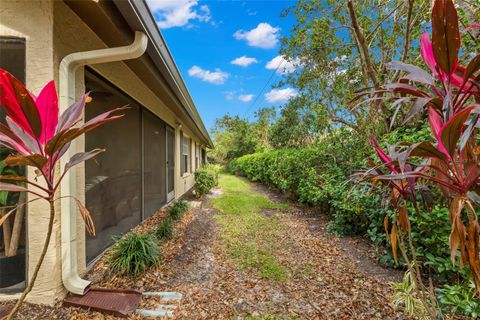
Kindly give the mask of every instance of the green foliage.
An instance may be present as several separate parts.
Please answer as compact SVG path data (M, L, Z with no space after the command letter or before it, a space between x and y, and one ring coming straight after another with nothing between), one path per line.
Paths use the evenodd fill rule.
M183 200L178 200L173 202L173 204L169 207L168 211L168 215L171 219L176 220L180 219L183 214L188 210L189 206L187 202Z
M13 151L5 147L0 146L0 175L5 176L20 176L24 174L24 169L17 167L7 166L4 161L7 157L7 156L11 155ZM0 191L0 206L12 206L17 204L19 196L19 193L16 192ZM17 182L18 185L25 186L25 182ZM12 181L7 181L10 183Z
M292 196L299 201L314 206L321 206L324 212L329 213L335 218L328 229L338 234L366 234L373 217L381 225L383 218L382 209L379 196L370 193L367 187L352 190L352 185L345 183L355 168L360 168L364 160L360 155L366 147L348 129L338 129L319 140L315 146L304 148L293 148L279 149L268 152L258 153L243 156L228 163L227 169L231 172L244 176L253 181L259 181Z
M218 177L219 171L218 166L212 165L205 165L195 171L195 191L197 196L201 196L207 193L218 184Z
M219 163L224 163L232 159L239 157L243 155L266 150L270 148L269 139L268 141L271 124L276 116L275 108L261 108L255 112L255 119L257 120L252 122L246 119L243 119L237 116L234 117L226 115L216 120L215 125L211 132L215 142L215 149L210 151L209 156Z
M130 275L135 277L143 273L150 267L158 263L161 252L153 235L149 234L142 235L131 233L117 241L110 259L110 268L111 272L126 275Z
M396 307L403 306L403 310L407 313L407 315L416 319L428 319L427 315L428 315L420 299L416 296L415 285L413 279L412 280L413 275L408 271L404 275L402 282L397 283L393 283L394 289L393 302Z
M456 314L473 318L477 318L480 317L480 302L475 295L475 284L471 281L452 285L444 285L443 287L436 289L437 297L444 313L449 314Z
M162 242L170 240L173 237L174 233L173 227L174 225L174 220L169 217L166 218L159 223L155 232L155 234L158 240Z

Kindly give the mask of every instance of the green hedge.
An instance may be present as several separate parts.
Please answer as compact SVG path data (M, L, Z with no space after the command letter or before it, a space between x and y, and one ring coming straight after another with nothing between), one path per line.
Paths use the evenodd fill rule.
M351 166L351 159L345 156L347 164L341 162L340 157L334 158L329 155L326 149L336 149L330 144L325 144L312 148L302 148L280 149L268 152L251 154L232 160L227 166L227 170L232 173L243 176L252 181L258 181L289 195L300 202L313 206L320 206L323 212L331 213L334 218L329 228L338 234L357 234L366 235L372 223L381 225L382 218L380 200L380 196L368 192L368 187L363 187L352 189L352 185L345 183L357 166Z
M206 164L201 167L195 171L195 191L197 196L201 196L208 193L211 189L218 185L218 178L220 167L215 165Z

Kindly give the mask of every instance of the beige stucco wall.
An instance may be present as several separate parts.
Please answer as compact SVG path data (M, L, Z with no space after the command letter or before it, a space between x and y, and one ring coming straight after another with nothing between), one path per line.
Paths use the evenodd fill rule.
M42 86L53 78L58 83L58 68L63 57L74 52L106 48L105 44L99 39L67 5L60 1L37 1L34 6L30 1L0 1L0 36L15 36L25 38L27 47L26 66L26 83L28 88L37 93ZM175 129L175 197L179 198L194 185L193 165L190 174L180 175L180 129L192 139L191 164L195 164L194 153L194 141L198 140L189 128L185 126L155 93L147 87L143 83L123 62L115 62L90 66L120 89L158 116ZM28 297L29 302L51 304L64 297L66 292L62 285L61 274L60 217L57 209L53 237L43 266L34 289ZM42 247L48 218L48 203L34 202L28 206L28 269L31 273ZM77 212L78 262L81 274L86 271L85 244L85 233L82 219ZM77 197L84 201L85 170L83 164L74 168L77 182ZM85 91L83 69L78 71L76 92L77 98ZM84 139L80 138L77 144L78 152L84 149Z
M168 124L175 129L176 137L176 147L175 158L176 162L175 171L175 196L178 198L193 187L194 183L194 179L193 174L181 176L179 162L180 164L180 147L179 124L182 124L182 131L194 140L199 140L193 134L191 129L186 127L154 92L144 85L140 78L127 67L125 63L121 62L108 63L89 66L120 89L158 116ZM54 7L55 13L54 29L55 59L55 70L58 70L58 66L62 58L70 53L74 52L106 48L106 45L96 36L94 32L87 27L63 2L56 2ZM82 178L84 175L84 168L80 166L77 169L79 178L78 182L83 188L84 184ZM84 87L79 85L77 93L77 99L84 91Z
M26 86L36 94L48 81L54 79L53 54L53 3L49 1L36 1L34 5L28 1L0 1L0 36L14 36L26 39ZM61 274L60 222L58 213L55 220L53 233L49 248L33 291L28 295L28 301L36 303L53 303L56 297L62 295ZM28 207L27 227L28 233L27 239L28 251L27 265L29 274L31 274L38 260L45 239L49 213L48 204L44 201L37 201ZM28 170L28 176L34 176L33 170ZM33 199L29 195L29 200Z

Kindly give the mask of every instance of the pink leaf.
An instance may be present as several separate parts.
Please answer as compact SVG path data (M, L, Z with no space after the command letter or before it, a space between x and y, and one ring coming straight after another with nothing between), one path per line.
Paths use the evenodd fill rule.
M428 109L429 115L429 119L430 127L434 135L437 136L441 128L443 123L441 117L437 111L433 107L429 107Z
M392 160L380 147L378 144L377 140L375 138L371 137L370 140L371 145L373 146L377 154L383 163L390 163ZM398 172L393 165L388 165L387 167L394 173L398 173Z
M430 41L428 33L425 31L422 35L420 39L420 50L422 58L427 65L435 75L437 77L438 77L438 73L436 68L437 64L435 60L435 58L431 41Z
M66 110L62 114L58 122L58 127L55 133L68 129L80 120L82 116L85 105L86 99L88 96L88 94L84 94L79 100L74 103Z
M39 111L40 117L42 124L42 130L40 140L43 145L54 136L58 120L58 99L54 82L50 81L42 90L36 99L36 104Z
M480 24L475 24L473 25L472 25L468 27L465 28L462 32L462 33L466 33L468 31L473 29L480 28Z
M6 112L12 119L16 123L24 130L28 132L30 135L34 136L32 129L25 115L20 102L18 98L18 94L17 90L22 91L22 93L25 97L25 99L28 99L27 95L31 97L29 92L8 72L0 68L0 105L4 108ZM16 86L14 86L14 82L18 82Z

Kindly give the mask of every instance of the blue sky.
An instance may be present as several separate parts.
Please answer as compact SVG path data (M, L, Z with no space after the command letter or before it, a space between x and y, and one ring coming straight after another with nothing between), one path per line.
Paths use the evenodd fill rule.
M290 30L294 23L293 16L283 18L279 16L283 10L294 3L293 1L208 1L186 0L147 0L160 29L165 38L186 83L192 97L208 129L213 126L215 119L226 114L253 117L254 111L261 107L274 106L278 108L296 93L294 89L287 87L276 89L272 88L286 73L295 71L296 66L294 62L284 60L279 54L280 40ZM266 88L261 92L266 83Z

